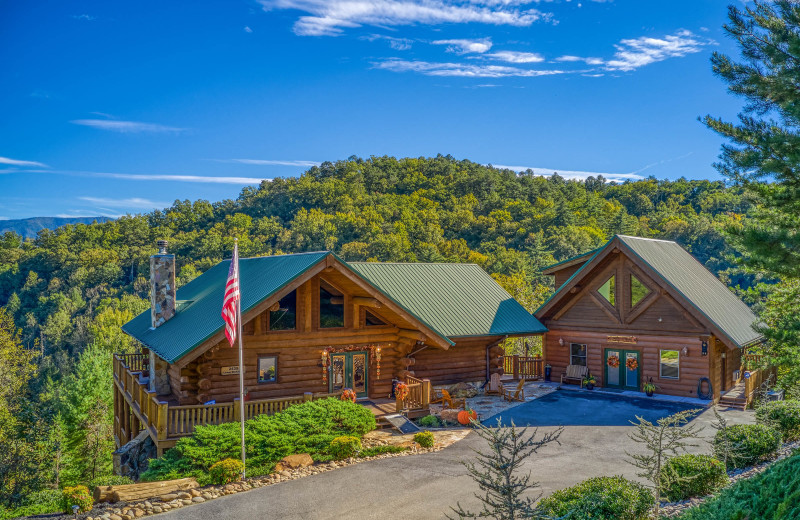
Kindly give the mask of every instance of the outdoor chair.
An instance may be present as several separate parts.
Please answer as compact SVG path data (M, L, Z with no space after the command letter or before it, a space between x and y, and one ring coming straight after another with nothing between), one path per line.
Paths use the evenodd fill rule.
M515 390L503 388L503 396L505 400L510 401L516 400L521 401L525 401L524 388L525 383L525 379L521 379L517 386Z
M587 376L588 372L588 367L580 365L569 365L566 370L561 377L561 385L566 381L578 381L578 383L581 387L583 384L583 379Z

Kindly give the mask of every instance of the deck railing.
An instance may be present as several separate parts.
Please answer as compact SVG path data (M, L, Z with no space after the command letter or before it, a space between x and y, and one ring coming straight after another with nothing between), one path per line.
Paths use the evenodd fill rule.
M396 411L400 412L405 409L408 410L423 410L428 409L430 405L432 386L430 380L416 378L412 376L406 376L406 382L409 392L405 399L396 398Z
M140 378L144 364L140 361L147 356L132 354L114 354L113 359L114 380L119 394L123 395L124 403L115 401L115 435L120 445L124 444L138 435L140 429L147 430L155 442L191 435L196 426L221 424L240 420L242 407L238 399L233 402L202 405L171 405L158 399L155 393L148 390L147 386ZM306 393L302 395L281 398L245 401L244 408L245 419L250 419L259 415L271 415L284 410L292 405L312 400L338 396L339 394L318 394ZM131 422L139 422L138 427Z
M503 356L503 366L505 375L511 375L513 379L540 379L544 377L544 359L537 357L512 355L510 356Z

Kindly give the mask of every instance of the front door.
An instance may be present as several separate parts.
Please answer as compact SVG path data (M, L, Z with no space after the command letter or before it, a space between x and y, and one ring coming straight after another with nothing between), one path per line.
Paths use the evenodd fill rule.
M340 392L346 388L350 388L355 392L357 397L367 397L368 381L368 373L367 352L355 351L357 352L344 352L331 354L331 361L329 390L331 393Z
M639 390L640 372L640 355L638 351L610 348L605 349L605 386L611 388L618 388L628 390Z

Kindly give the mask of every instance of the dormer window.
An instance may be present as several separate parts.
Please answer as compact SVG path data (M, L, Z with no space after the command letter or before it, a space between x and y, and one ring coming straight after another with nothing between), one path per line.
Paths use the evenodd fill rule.
M630 279L631 283L631 300L630 305L632 309L634 307L651 293L650 289L645 285L637 278L631 273Z
M320 328L331 328L344 327L344 298L343 294L328 283L321 279L320 284Z
M598 289L598 293L609 302L612 306L616 306L616 290L615 275L613 275Z

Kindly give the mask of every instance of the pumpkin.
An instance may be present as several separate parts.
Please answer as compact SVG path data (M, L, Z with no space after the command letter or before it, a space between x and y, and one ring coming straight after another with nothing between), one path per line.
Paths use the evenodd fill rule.
M473 420L477 420L477 412L474 410L463 410L458 413L457 419L460 424L464 425L468 425L471 419Z

